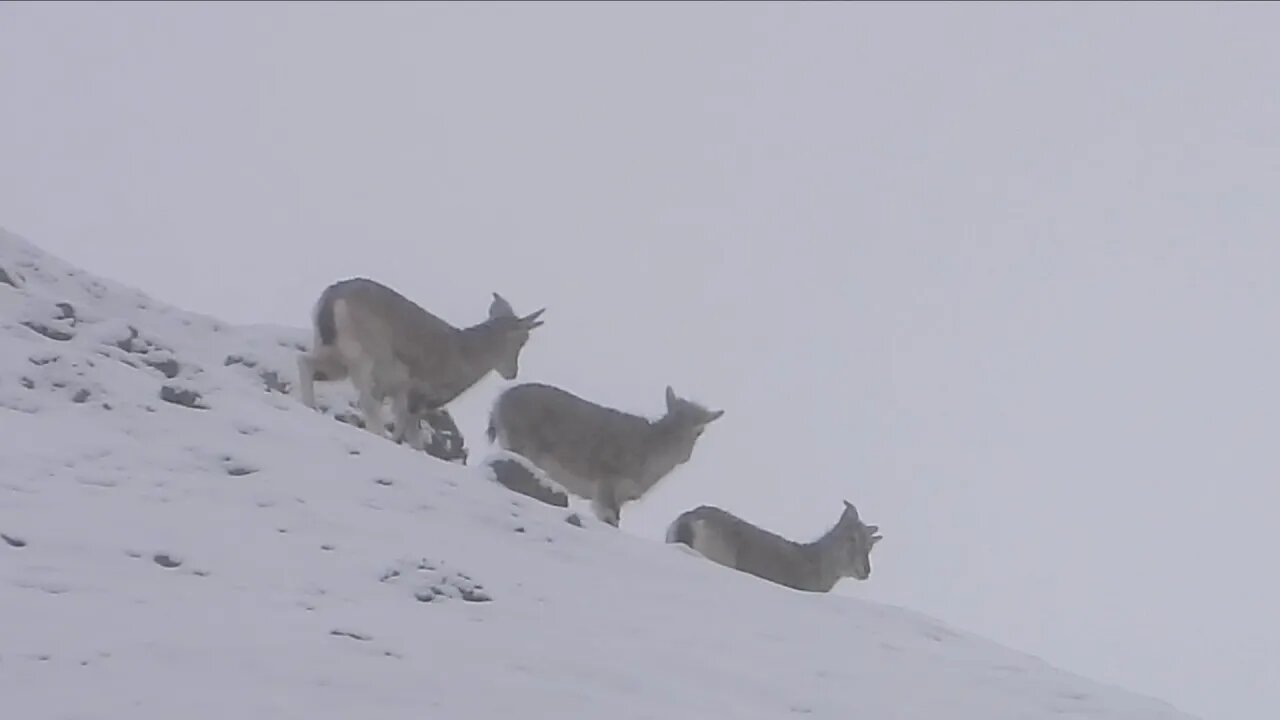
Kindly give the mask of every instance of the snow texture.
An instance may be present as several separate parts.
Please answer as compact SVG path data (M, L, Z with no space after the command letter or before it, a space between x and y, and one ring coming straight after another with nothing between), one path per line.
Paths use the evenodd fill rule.
M333 420L352 408L349 388L335 383L318 386L327 414L308 410L288 394L296 352L310 339L302 328L228 326L79 271L14 236L0 233L0 558L0 693L7 717L20 718L468 718L875 718L882 720L1077 718L1168 720L1187 717L1161 702L1087 680L910 611L842 597L790 591L510 491L494 481L491 467L452 465Z

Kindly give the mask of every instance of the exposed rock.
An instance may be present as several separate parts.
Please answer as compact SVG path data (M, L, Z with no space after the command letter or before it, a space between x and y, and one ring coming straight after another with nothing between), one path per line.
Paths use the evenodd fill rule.
M268 391L281 393L286 395L290 394L291 384L283 379L275 370L261 370L259 375Z
M20 324L49 339L57 341L68 341L74 337L74 333L34 321L25 321Z
M180 373L180 366L178 362L171 358L160 360L145 360L145 364L159 371L168 379L173 379Z
M488 462L495 481L513 491L550 505L568 508L568 495L562 490L548 486L544 479L540 478L526 465L511 457L500 457Z
M370 635L354 631L338 629L330 630L330 635L349 638L361 641L369 641L373 638Z
M12 274L0 265L0 284L4 284L16 288L20 288L21 286L16 278L16 272Z
M153 556L153 560L156 564L166 568L176 568L182 565L182 561L164 553L158 553Z
M208 409L208 406L201 403L202 397L198 392L169 385L165 385L161 389L160 395L161 399L167 402L194 409Z

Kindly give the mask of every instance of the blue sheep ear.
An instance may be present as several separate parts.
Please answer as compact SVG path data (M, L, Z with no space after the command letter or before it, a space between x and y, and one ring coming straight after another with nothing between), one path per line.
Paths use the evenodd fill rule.
M494 291L492 301L489 310L490 318L505 317L514 317L515 313L509 302L499 294Z

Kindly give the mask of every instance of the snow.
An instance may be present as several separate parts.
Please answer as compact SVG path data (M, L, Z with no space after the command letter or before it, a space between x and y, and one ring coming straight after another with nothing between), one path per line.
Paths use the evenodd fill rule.
M548 505L502 488L485 462L466 467L443 462L334 420L354 399L345 384L318 384L325 414L305 408L286 392L298 347L310 340L304 328L236 327L167 306L138 291L89 276L12 235L0 233L0 562L0 693L8 718L507 718L842 718L991 720L1058 717L1168 720L1190 717L1159 701L1091 681L905 609L840 596L799 593L723 568L672 546L606 527L587 513Z

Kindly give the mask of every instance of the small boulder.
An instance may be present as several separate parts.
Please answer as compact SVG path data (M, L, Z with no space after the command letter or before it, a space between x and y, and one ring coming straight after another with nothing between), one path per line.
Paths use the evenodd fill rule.
M568 508L568 494L540 470L524 459L512 454L503 454L486 461L485 466L494 481L513 491L553 506Z

